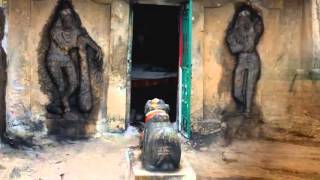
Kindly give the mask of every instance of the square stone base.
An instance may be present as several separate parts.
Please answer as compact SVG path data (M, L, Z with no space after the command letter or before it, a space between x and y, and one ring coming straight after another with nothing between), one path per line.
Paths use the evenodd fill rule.
M128 167L127 178L129 180L196 180L196 174L191 166L187 160L182 156L180 165L180 169L174 172L152 172L145 170L142 166L141 159L140 161L141 150L138 148L129 148L126 153L128 163Z
M60 139L75 139L73 140L85 138L87 137L86 130L87 122L77 120L73 120L55 119L48 119L47 121L47 125L49 128L49 134L57 136Z

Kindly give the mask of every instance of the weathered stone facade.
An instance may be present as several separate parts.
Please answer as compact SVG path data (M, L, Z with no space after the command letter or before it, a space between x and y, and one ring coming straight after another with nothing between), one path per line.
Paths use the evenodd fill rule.
M40 139L34 137L45 137L48 133L50 126L46 116L46 106L49 102L48 96L43 92L41 88L39 68L39 56L40 42L45 26L53 12L58 1L54 0L45 0L39 1L28 0L24 1L9 1L8 6L8 20L9 24L8 43L8 77L7 94L6 98L7 104L6 132L9 139L21 138L26 139ZM87 0L83 1L73 1L73 5L75 10L79 15L83 25L91 36L102 49L104 55L103 64L104 71L103 78L103 83L101 88L93 87L94 91L101 91L99 104L92 117L91 123L86 126L85 130L87 134L92 134L97 132L102 133L108 130L118 132L123 131L125 126L126 88L126 76L128 20L129 4L124 1L96 1Z
M261 14L265 29L257 48L261 59L261 77L258 83L253 111L259 113L259 119L264 123L260 128L259 135L282 140L309 140L320 141L320 115L318 111L320 91L319 76L320 35L319 20L319 5L318 0L257 0L249 4ZM45 107L49 102L49 98L41 89L38 56L42 32L57 3L57 0L10 0L8 4L8 45L7 49L8 57L8 79L6 101L7 112L6 123L6 131L9 138L20 138L24 139L47 136L50 125L47 120ZM220 132L223 125L222 121L226 112L234 112L235 104L232 98L232 77L235 64L235 60L228 50L225 41L226 30L235 12L235 7L239 3L248 2L243 0L193 0L192 71L191 121L193 134L211 134ZM100 92L100 100L92 120L85 129L88 134L108 132L124 132L128 111L127 85L128 79L128 51L130 31L131 30L129 21L130 7L129 1L123 0L72 0L74 7L88 33L102 49L104 56L104 63L103 82L101 88L95 90ZM155 5L161 1L154 0Z
M320 140L319 132L320 126L318 108L320 104L318 100L319 94L318 74L312 73L318 61L319 21L318 16L318 5L315 1L307 0L303 1L299 0L263 0L251 2L251 5L260 12L264 21L265 31L258 46L258 51L261 58L261 77L259 81L255 99L256 103L255 111L260 113L263 123L261 136L283 140ZM231 94L232 86L231 86L233 70L235 65L235 60L229 53L224 39L228 25L234 15L236 2L244 1L218 1L194 1L194 11L193 70L192 109L193 131L207 134L220 131L220 123L225 113L235 111L235 104Z

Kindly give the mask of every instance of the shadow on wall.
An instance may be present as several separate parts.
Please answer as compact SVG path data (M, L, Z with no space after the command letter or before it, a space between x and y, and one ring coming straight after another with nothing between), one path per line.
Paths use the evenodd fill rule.
M104 84L102 76L103 68L102 52L100 47L95 43L82 25L80 17L74 10L71 0L60 0L54 10L47 23L43 28L42 35L38 50L38 58L39 68L38 70L41 89L49 98L50 104L46 106L47 112L47 126L50 133L62 138L80 138L87 137L88 133L88 129L90 125L95 126L100 106L100 94Z
M6 53L3 48L2 45L2 41L4 37L5 23L5 18L4 9L2 8L0 8L0 42L1 40L0 47L0 135L2 139L5 132L6 121L6 107L5 98L6 94L7 74L7 70Z

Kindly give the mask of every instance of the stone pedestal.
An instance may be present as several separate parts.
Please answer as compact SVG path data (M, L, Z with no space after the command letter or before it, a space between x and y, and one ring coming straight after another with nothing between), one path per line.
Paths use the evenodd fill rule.
M191 166L187 160L182 156L181 160L180 169L174 172L152 172L145 170L142 166L142 164L140 158L141 152L139 148L133 149L134 148L129 148L126 152L127 159L128 163L128 167L127 178L125 179L132 180L196 180L196 174Z
M53 135L57 135L58 139L59 138L65 139L63 138L72 139L81 139L86 137L85 126L86 128L86 122L75 120L68 120L68 121L61 119L62 120L53 119L55 120L50 119L48 121L52 127L52 129L48 132Z

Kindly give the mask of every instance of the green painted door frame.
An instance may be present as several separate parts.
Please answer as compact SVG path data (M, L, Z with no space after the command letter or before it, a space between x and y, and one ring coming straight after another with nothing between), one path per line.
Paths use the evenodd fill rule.
M181 12L180 38L182 38L182 42L180 42L180 47L181 45L182 50L180 50L182 54L181 53L180 72L180 100L180 109L179 128L180 132L187 138L191 138L191 121L190 117L191 97L191 74L192 72L191 67L192 51L191 53L192 43L192 0L188 0L182 7Z

